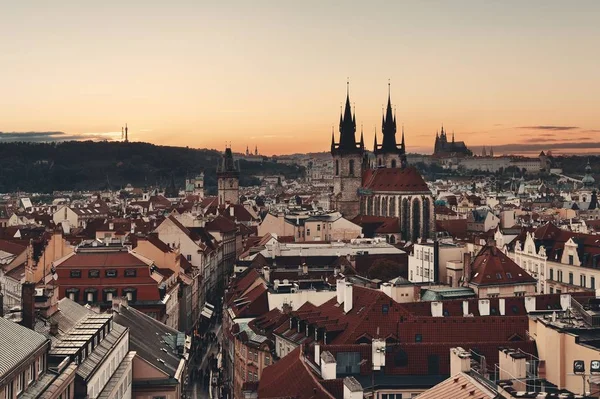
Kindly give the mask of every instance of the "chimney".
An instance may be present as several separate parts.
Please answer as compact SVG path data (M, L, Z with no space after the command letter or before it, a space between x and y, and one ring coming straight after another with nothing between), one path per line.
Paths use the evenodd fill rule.
M319 343L315 343L314 348L314 360L317 365L320 365L320 345Z
M506 348L499 351L499 376L501 380L508 380L523 379L527 378L526 371L527 366L526 361L526 355L511 349Z
M26 281L22 285L22 320L21 324L25 327L32 329L35 323L35 283Z
M372 360L373 370L377 371L384 367L385 367L386 351L386 341L380 338L376 338L378 339L373 339L372 346Z
M489 316L490 314L490 300L488 299L479 299L478 304L478 305L480 316Z
M463 312L463 316L468 316L469 314L469 301L467 300L463 300L462 305Z
M351 311L353 307L353 292L352 283L346 282L345 281L344 296L344 312L347 313Z
M293 310L292 306L288 303L283 303L282 306L282 313L287 314L288 314Z
M342 278L336 280L336 285L337 303L341 305L344 301L345 284L345 280L346 279Z
M432 301L431 304L431 316L434 317L443 317L443 303L440 301Z
M471 361L471 357L470 352L466 351L462 347L450 348L450 375L453 376L461 372L469 372L471 367L470 365Z
M323 380L331 380L336 379L336 361L333 355L328 351L323 351L320 356L321 360L320 364L321 368L321 376Z
M308 275L308 265L305 263L303 263L302 266L302 274L304 275Z
M536 310L536 300L535 296L524 297L524 301L525 308L527 312L528 313L532 312Z
M231 217L234 217L235 211L234 207L231 204L229 207L229 213Z
M114 224L115 223L111 222L109 224L109 230L112 230L110 231L114 230Z
M346 377L343 381L344 388L343 393L343 399L363 399L363 389L360 383L353 377Z
M57 321L53 320L50 322L50 326L49 333L53 336L57 336L59 331L59 324Z
M470 280L471 272L471 255L469 252L465 252L463 256L463 285L467 285Z
M504 316L505 314L505 307L506 309L505 302L505 298L499 298L499 311L500 315Z
M0 285L0 318L3 318L4 316L4 298L3 294L1 290L2 289Z
M571 295L569 294L561 294L560 298L560 302L562 310L566 310L565 311L571 307Z
M263 267L263 276L266 282L269 283L270 283L270 268L268 266L264 266L266 267Z

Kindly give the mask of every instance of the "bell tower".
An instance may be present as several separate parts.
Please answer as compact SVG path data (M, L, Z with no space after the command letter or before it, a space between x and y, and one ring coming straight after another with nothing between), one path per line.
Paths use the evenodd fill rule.
M227 147L220 162L217 167L218 199L220 206L227 203L234 204L239 204L239 168L234 161L232 151L230 147Z
M356 141L356 124L355 113L353 116L349 98L349 82L347 82L347 95L344 109L340 116L339 131L339 143L335 142L334 132L332 130L331 147L331 153L333 157L334 164L333 193L332 204L335 209L343 214L344 218L351 219L358 215L360 210L360 199L358 191L361 186L363 170L365 163L363 157L365 156L364 145L364 139L361 131L361 137L359 142Z

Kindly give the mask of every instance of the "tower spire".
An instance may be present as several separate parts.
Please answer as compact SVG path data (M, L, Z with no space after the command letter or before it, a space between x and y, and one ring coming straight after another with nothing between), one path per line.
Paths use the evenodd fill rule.
M333 151L335 148L334 131L334 127L332 124L331 137L331 150Z
M363 129L363 125L361 122L361 129L360 144L360 148L363 149L364 149L364 138Z
M374 129L374 152L377 151L378 147L377 138L376 126Z
M402 131L401 146L403 151L405 151L405 140L404 129L404 125L402 125Z
M125 129L125 141L127 144L128 140L128 127L126 122Z

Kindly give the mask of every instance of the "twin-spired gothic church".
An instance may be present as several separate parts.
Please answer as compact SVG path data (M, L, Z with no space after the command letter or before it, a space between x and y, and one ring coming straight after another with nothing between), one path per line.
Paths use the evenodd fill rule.
M371 163L365 148L362 130L360 140L356 142L356 115L352 113L348 91L345 106L340 118L339 129L339 140L336 144L332 131L331 151L334 161L334 184L332 202L335 209L339 211L348 219L352 219L358 215L398 218L403 240L415 242L419 239L433 237L435 222L433 197L427 185L416 168L407 164L404 130L399 145L396 139L397 126L389 92L387 106L382 122L382 143L378 144L376 135L374 142L375 163Z

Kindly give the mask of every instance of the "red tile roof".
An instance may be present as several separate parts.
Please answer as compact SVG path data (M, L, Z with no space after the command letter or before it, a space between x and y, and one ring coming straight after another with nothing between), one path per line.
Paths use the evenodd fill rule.
M483 247L473 262L469 283L480 286L497 285L507 285L534 284L538 281L530 275L503 252L494 245Z
M370 190L377 191L410 192L430 193L429 188L415 167L407 167L403 169L399 168L388 168L368 169L363 175L363 187Z
M302 347L299 346L278 362L264 369L259 383L258 392L258 397L262 399L275 398L283 398L292 397L295 399L334 399L334 396L320 384L318 377L313 372L307 364L302 352Z
M114 266L145 266L147 265L135 256L127 252L119 252L115 251L113 252L78 252L73 255L60 264L59 267L100 267L98 268Z

